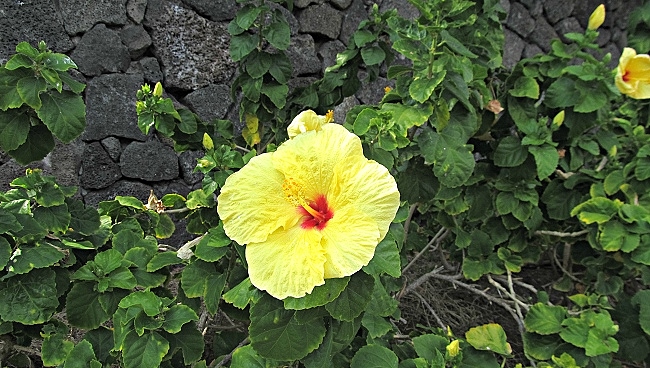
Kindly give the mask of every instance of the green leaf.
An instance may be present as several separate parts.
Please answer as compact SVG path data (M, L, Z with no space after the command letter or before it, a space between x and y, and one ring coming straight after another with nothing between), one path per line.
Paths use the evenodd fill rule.
M396 125L399 126L405 131L414 126L420 126L426 122L433 113L433 108L429 105L422 107L409 106L400 104L386 103L381 106L381 111L386 111L392 113L390 121Z
M603 250L612 252L620 250L627 237L631 235L626 230L625 226L617 221L609 221L604 224L598 237Z
M358 272L352 276L346 289L333 301L325 305L328 312L336 319L346 321L352 321L364 311L369 302L372 295L374 283L374 278L362 272Z
M19 68L31 68L34 66L34 62L29 56L21 54L15 54L10 58L4 66L8 70L15 70Z
M527 147L521 145L521 141L517 138L513 136L508 136L499 141L493 157L495 165L502 167L516 167L521 165L526 159L528 155L528 151Z
M362 320L362 324L368 331L368 335L373 338L378 338L384 335L393 329L392 324L384 317L371 313L367 312L363 314Z
M542 180L546 178L552 174L556 169L559 162L559 155L555 147L554 147L549 144L545 144L541 146L529 146L528 149L533 156L536 162L538 178Z
M122 299L119 303L119 307L125 309L132 307L138 307L142 309L147 316L152 317L156 316L161 313L162 307L162 301L160 297L150 291L138 291L133 293L132 293Z
M101 222L99 214L95 208L91 207L86 207L80 200L72 199L68 199L66 203L71 216L69 226L76 233L83 235L91 235L99 230Z
M46 242L47 241L40 240L32 246L28 245L21 245L19 255L14 257L13 262L8 269L17 274L24 274L36 269L45 268L55 264L65 257L64 253L57 248Z
M41 349L41 355L44 366L57 366L63 363L68 355L74 348L74 343L66 338L62 333L55 333L44 336Z
M76 282L72 287L66 298L66 315L71 325L81 328L88 329L93 329L98 327L110 318L109 312L105 310L100 301L100 295L95 289L96 283L90 282Z
M356 353L350 362L350 368L398 368L398 357L393 351L385 347L378 345L371 344L361 347Z
M571 78L565 77L561 77L552 83L549 87L546 92L544 103L549 107L554 108L561 108L573 106L579 102L581 94L579 90L576 88L575 83Z
M159 270L167 266L175 265L180 263L183 261L178 257L176 252L166 251L167 252L158 253L148 262L146 268L147 272L154 272Z
M196 257L207 262L215 262L225 255L229 249L228 247L232 241L224 232L222 223L218 227L210 229L199 242L196 246L195 253Z
M154 331L150 331L140 336L134 331L130 331L126 336L122 349L123 362L125 367L152 368L159 368L163 358L167 353L169 349L169 342L158 333Z
M524 351L533 358L539 360L547 360L551 358L558 347L563 343L561 339L558 339L557 335L550 335L544 336L529 332L525 332L523 337Z
M292 75L292 66L291 61L285 53L278 53L273 55L272 56L272 62L268 70L271 75L278 83L283 84L287 84L290 79Z
M632 299L632 303L639 306L640 310L639 315L639 323L644 332L648 335L650 335L650 290L641 290L636 293Z
M449 343L448 339L442 336L431 334L425 334L413 338L413 345L419 357L425 358L429 362L433 362L436 358L436 352L445 353L446 347Z
M367 66L377 65L384 61L386 57L385 51L379 46L374 45L369 47L365 47L361 49L361 55L364 62Z
M76 345L74 347L71 351L62 368L85 368L89 367L94 368L99 368L103 366L97 359L93 347L90 342L86 340L82 340Z
M288 86L283 84L263 84L261 89L261 93L267 96L278 109L282 109L285 106L286 102L287 95L289 91Z
M326 279L324 285L316 286L311 293L299 298L288 297L283 300L285 309L296 310L302 310L322 306L336 299L346 287L348 284L350 279L348 276L343 278L338 278Z
M168 237L172 236L175 230L175 225L174 223L168 214L163 213L159 215L159 220L154 230L156 238L161 239L170 238Z
M38 112L42 105L40 94L47 89L47 85L46 81L42 78L34 76L29 76L20 79L17 83L16 88L18 93L24 102ZM48 94L46 94L42 97L44 97Z
M438 72L431 78L429 78L424 75L416 75L413 80L409 87L409 93L412 98L421 103L423 103L428 100L435 89L444 79L446 75L446 70L441 70L443 71Z
M388 235L379 243L375 249L375 253L369 264L363 268L364 272L373 275L378 275L385 273L393 277L398 278L401 276L401 263L399 251L396 243L392 236Z
M558 333L562 330L562 322L566 317L566 308L559 306L549 306L542 303L535 303L527 313L524 322L525 327L527 331L538 333L542 335L548 335Z
M532 77L520 76L515 82L513 89L509 90L509 94L516 97L526 97L534 99L538 99L540 91L539 90L539 86L536 80Z
M80 94L84 90L86 85L82 83L77 81L70 76L66 73L62 72L58 73L60 80L67 85L73 93Z
M267 368L271 367L278 366L274 361L265 358L261 356L255 351L251 345L248 345L235 349L232 355L232 361L231 368Z
M247 73L254 79L261 78L267 73L269 69L273 62L273 60L269 53L262 51L255 51L250 54L250 56L245 65Z
M200 260L198 260L186 266L181 275L181 286L186 295L191 298L204 296L207 290L207 276L215 274L216 272L214 265Z
M63 233L67 232L71 219L71 215L66 204L47 207L40 206L34 209L33 212L34 219L51 232L56 233Z
M17 53L23 54L30 57L31 58L35 59L39 56L40 52L35 48L31 46L28 42L24 41L18 43L15 49Z
M320 345L326 332L323 321L319 319L312 320L303 324L298 323L294 316L296 312L284 310L282 302L266 295L250 308L250 324L249 329L251 344L260 355L267 358L278 360L296 360L304 357Z
M358 29L353 35L353 39L355 44L358 48L362 47L371 42L375 41L377 38L373 33L367 30L363 29Z
M579 220L586 224L597 223L602 224L610 220L618 211L622 203L618 200L612 200L602 197L594 197L574 207L571 212L571 216L577 216Z
M252 34L244 33L243 34L235 35L231 37L230 44L230 51L231 59L235 62L241 61L245 57L251 53L258 45L258 36Z
M77 66L71 58L64 54L56 53L50 53L43 61L44 67L57 71L62 71L64 72L72 68L77 68Z
M53 92L42 95L43 105L37 112L38 116L49 129L51 133L65 143L69 143L80 135L85 128L85 105L81 96L68 91L64 91L60 93Z
M266 9L265 7L256 6L249 4L237 11L235 19L233 20L240 28L244 30L248 30L255 22L262 11Z
M8 109L14 109L19 107L24 103L18 92L15 85L0 85L0 110L5 111Z
M218 308L221 298L227 279L227 274L220 274L217 273L206 276L206 283L210 286L206 288L206 292L203 296L207 311L213 315L217 313Z
M268 42L273 46L279 50L285 50L289 47L290 43L290 33L291 33L289 25L283 15L279 11L275 11L273 15L273 20L269 26L263 29L263 34Z
M9 261L11 257L12 253L12 248L8 241L4 237L0 236L0 270L4 268Z
M185 305L178 304L172 306L169 310L165 312L164 321L162 327L165 331L173 334L178 333L185 324L191 321L198 321L198 315L192 309Z
M227 292L223 296L223 300L227 302L240 309L244 309L252 300L254 303L258 296L262 293L252 285L249 278L247 278L241 282L237 285L233 287Z
M499 324L492 323L474 327L467 331L465 335L468 343L478 350L488 350L503 355L508 355L512 353L512 350L507 340L505 332Z
M28 135L30 131L30 119L27 114L27 110L22 109L18 110L9 110L5 112L0 111L0 148L6 151L11 151L16 149L21 145L25 143L28 138Z
M55 279L56 275L54 271L50 269L35 269L26 274L13 276L6 281L0 282L0 317L3 321L12 322L18 322L27 325L33 325L42 323L48 321L54 313L59 304L56 296L57 292Z
M451 35L447 30L443 29L440 33L441 38L444 43L453 51L458 54L470 58L475 58L478 56L472 52L460 41Z
M200 331L198 331L195 325L190 323L191 324L184 324L180 332L173 334L165 334L165 338L169 341L170 347L170 351L174 351L177 349L181 349L185 365L190 365L193 363L198 361L203 355L205 344L204 338ZM196 368L197 365L193 366Z

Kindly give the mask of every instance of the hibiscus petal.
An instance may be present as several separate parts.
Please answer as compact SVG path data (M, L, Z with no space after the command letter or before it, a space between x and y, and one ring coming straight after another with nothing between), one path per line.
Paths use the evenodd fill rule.
M278 299L289 297L299 298L311 292L315 286L324 284L324 268L325 258L323 248L320 244L322 234L317 230L305 230L297 226L287 230L280 230L268 236L265 242L257 243L251 243L246 246L246 257L249 267L248 272L252 284L261 290L265 290L271 295Z
M229 237L240 244L265 241L270 234L281 228L286 229L296 224L301 216L295 205L290 203L285 197L282 187L285 177L272 166L272 154L263 154L253 158L241 169L228 178L218 198L217 211L224 224L224 230Z
M370 217L352 207L348 207L336 210L332 219L328 221L327 226L321 231L323 237L321 242L326 258L324 278L338 278L352 275L369 263L372 258L380 236L376 222Z
M294 180L303 191L304 196L310 200L326 193L330 186L335 171L339 165L359 162L365 159L359 138L338 124L325 124L320 131L307 131L282 144L273 155L273 162L275 168Z
M379 231L379 241L384 238L393 219L399 207L400 197L395 180L384 166L372 160L367 159L365 163L337 171L337 176L329 193L332 199L330 204L335 210L334 216L337 217L337 211L348 206L357 209L372 219L375 223Z

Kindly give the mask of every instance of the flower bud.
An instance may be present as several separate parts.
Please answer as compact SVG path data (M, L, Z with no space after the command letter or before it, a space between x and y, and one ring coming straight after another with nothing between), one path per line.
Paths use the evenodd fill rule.
M591 30L596 30L604 23L605 17L605 8L604 4L600 4L593 12L590 16L589 18L588 25L588 29Z
M459 340L454 340L446 346L446 350L450 357L456 357L459 353L460 351Z
M203 147L207 150L211 150L214 149L214 144L212 138L206 133L205 132L203 136L202 143Z
M153 95L157 97L161 97L163 92L163 88L161 83L159 82L157 82L154 88Z

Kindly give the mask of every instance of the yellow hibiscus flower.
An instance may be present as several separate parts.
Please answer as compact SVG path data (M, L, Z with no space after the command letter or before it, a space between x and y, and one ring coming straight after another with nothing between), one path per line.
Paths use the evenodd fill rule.
M319 131L323 125L332 122L334 113L332 110L329 110L326 115L317 115L313 110L307 110L302 112L293 119L292 123L288 126L287 130L289 138L293 138L299 134L312 130Z
M298 298L312 292L313 287L324 284L325 279L345 277L356 273L372 259L377 244L384 238L399 206L399 195L395 181L385 167L364 157L360 139L338 124L315 125L279 146L277 151L256 156L243 168L228 178L219 196L217 209L227 235L238 243L246 246L246 257L250 279L253 285L279 299L290 297Z
M638 55L634 49L625 47L620 58L615 79L615 83L618 89L624 94L636 99L643 99L650 98L650 56L646 54L642 54Z

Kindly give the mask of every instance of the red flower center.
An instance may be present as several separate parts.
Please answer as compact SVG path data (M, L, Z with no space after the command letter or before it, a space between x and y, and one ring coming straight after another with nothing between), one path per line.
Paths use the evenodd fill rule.
M298 209L304 217L301 226L304 229L313 229L314 227L320 230L324 229L327 223L333 216L333 211L329 208L326 197L323 195L319 195L315 200L308 205L298 207Z
M626 82L628 82L630 79L630 72L626 70L624 74L622 76L622 80Z

